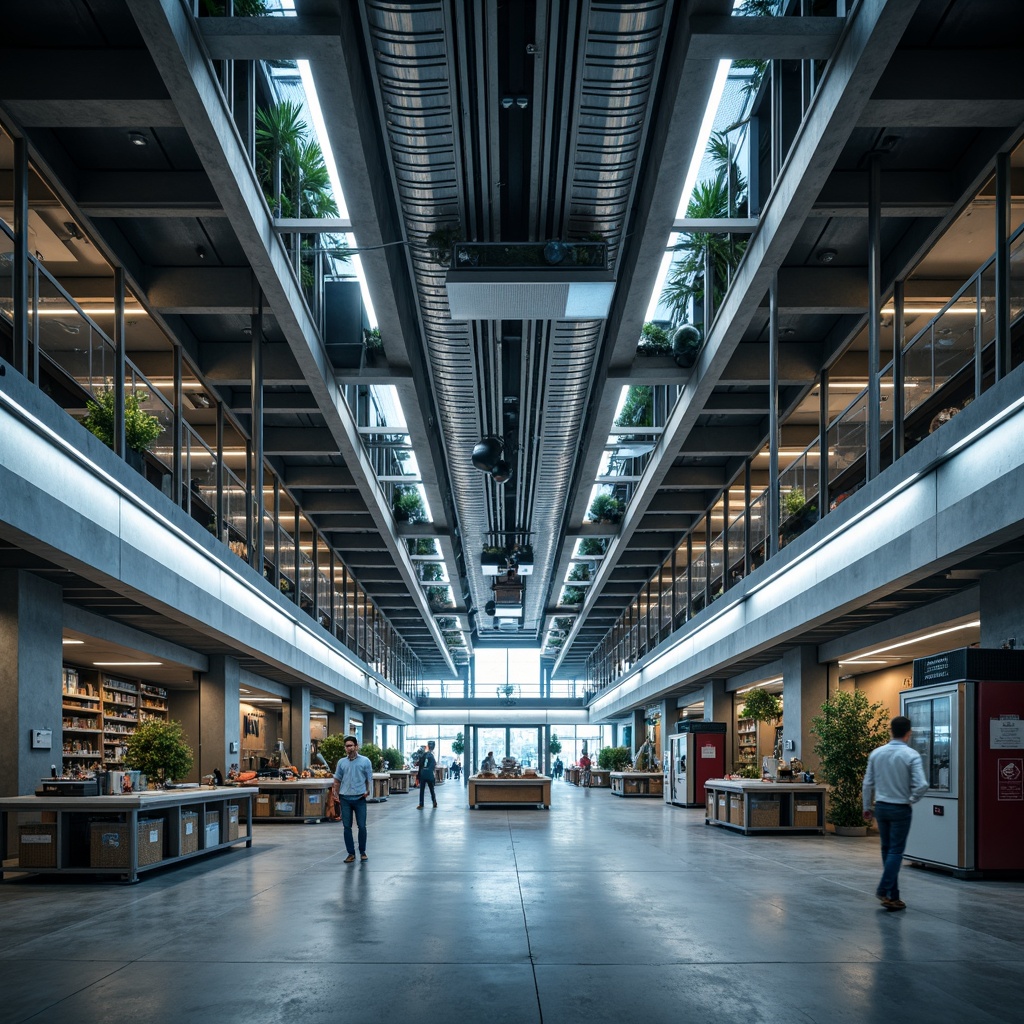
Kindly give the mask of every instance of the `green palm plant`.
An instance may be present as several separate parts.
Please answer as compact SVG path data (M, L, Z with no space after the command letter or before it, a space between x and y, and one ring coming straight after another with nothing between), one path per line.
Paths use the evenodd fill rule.
M692 304L702 305L705 293L706 259L710 252L713 284L712 293L716 309L724 295L728 280L738 264L747 244L746 239L735 239L728 235L703 232L692 232L684 235L674 248L676 255L660 299L670 310L674 321L688 321ZM727 137L722 133L715 133L709 143L709 151L713 158L716 170L713 178L697 184L687 207L687 217L698 219L723 218L738 215L746 203L746 183L730 151Z

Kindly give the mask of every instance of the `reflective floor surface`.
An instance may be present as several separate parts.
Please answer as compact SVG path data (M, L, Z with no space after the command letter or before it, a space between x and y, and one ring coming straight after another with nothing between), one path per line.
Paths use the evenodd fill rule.
M436 1024L588 1024L685 1021L689 1024L844 1022L1019 1021L1024 1000L1024 882L965 881L907 866L900 877L906 912L888 913L872 896L881 871L877 837L743 836L703 825L703 812L554 783L551 810L467 809L464 785L451 781L438 788L439 808L416 811L414 792L369 807L368 862L345 865L341 825L257 825L255 845L149 873L135 886L37 878L0 885L0 1021L160 1024L187 1022L397 1024L430 1021Z

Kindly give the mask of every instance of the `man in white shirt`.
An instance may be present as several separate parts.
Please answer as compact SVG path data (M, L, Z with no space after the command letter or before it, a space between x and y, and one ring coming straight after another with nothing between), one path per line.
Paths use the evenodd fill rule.
M334 775L332 790L335 797L340 797L341 812L347 856L344 863L355 862L355 846L353 842L352 821L354 812L356 821L358 845L361 860L366 862L366 802L371 794L373 769L370 760L359 752L358 738L348 735L344 740L345 756L339 759Z
M874 817L880 832L883 874L875 894L886 909L894 911L905 909L906 905L899 897L898 876L912 819L912 807L929 788L920 754L909 746L911 723L904 715L893 718L890 727L892 738L889 743L872 751L869 757L862 790L864 820L869 821Z

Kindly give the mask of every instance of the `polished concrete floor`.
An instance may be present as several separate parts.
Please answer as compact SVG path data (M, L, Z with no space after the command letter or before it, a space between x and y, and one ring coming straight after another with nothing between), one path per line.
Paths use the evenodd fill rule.
M741 836L703 825L703 812L554 783L552 810L468 810L463 785L450 782L438 788L440 808L417 811L413 793L369 807L369 862L346 865L340 825L257 825L254 845L148 874L135 886L29 879L0 886L0 1021L255 1024L462 1022L466 1024L630 1024L634 1022L944 1022L1021 1021L1024 1009L1024 882L965 882L906 866L900 880L907 912L887 913L872 896L880 871L877 838Z

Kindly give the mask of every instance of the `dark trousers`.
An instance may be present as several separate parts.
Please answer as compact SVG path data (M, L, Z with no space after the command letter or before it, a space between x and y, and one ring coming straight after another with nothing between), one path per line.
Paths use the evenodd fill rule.
M425 790L429 789L432 802L436 806L435 779L432 774L431 776L424 775L420 777L420 802L419 806L423 806L425 802Z
M366 818L367 808L366 799L361 796L356 798L341 796L341 816L343 825L345 846L349 855L354 855L355 851L353 840L352 826L353 810L355 814L359 852L362 854L366 852Z
M883 864L883 874L877 890L878 895L899 900L898 878L904 851L912 820L912 810L911 805L876 802L874 812L881 839L881 853Z

